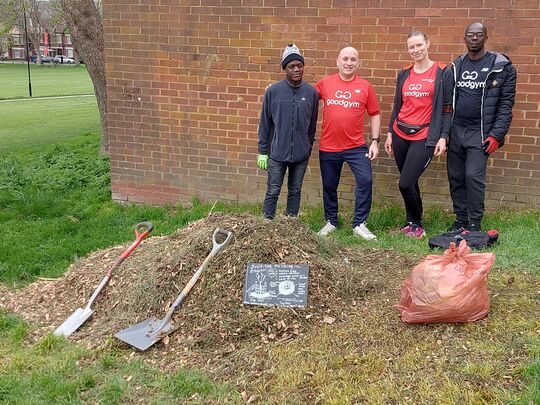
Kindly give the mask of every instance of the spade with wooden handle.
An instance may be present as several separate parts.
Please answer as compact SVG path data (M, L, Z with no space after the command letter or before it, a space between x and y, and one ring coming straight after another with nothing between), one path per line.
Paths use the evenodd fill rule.
M175 301L171 306L162 320L152 317L135 325L122 330L116 333L115 337L142 351L147 349L167 335L171 333L174 329L171 321L173 314L178 308L184 300L207 267L211 259L218 253L229 243L233 233L217 228L213 234L213 248L198 270L194 274ZM226 238L220 243L215 239L219 234Z

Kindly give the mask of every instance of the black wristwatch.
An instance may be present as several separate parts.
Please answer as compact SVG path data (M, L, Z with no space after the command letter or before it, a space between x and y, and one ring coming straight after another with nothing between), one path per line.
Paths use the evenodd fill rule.
M380 138L378 137L376 138L372 138L371 142L375 142L379 143L380 142Z

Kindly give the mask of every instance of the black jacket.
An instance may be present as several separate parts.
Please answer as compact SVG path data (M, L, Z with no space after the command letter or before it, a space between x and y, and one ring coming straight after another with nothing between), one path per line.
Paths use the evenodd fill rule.
M293 163L304 161L310 157L311 152L315 137L318 114L318 103L319 99L318 92L309 84L303 81L297 86L293 86L285 79L270 86L265 93L258 132L259 136L258 148L259 154L267 154L275 161Z
M510 59L506 56L502 54L494 52L496 56L495 61L493 66L487 75L484 84L482 97L481 116L481 128L482 142L485 137L491 136L499 142L499 146L504 145L504 138L508 131L512 120L512 110L515 100L517 73ZM463 54L454 60L452 68L455 83L457 83L456 76L460 69L463 61L467 54ZM455 95L454 97L454 107L455 105Z
M443 64L438 62L435 81L435 90L432 105L432 114L425 146L435 146L437 142L440 138L448 139L451 127L453 111L453 92L454 82L451 71ZM394 122L397 118L402 106L402 88L414 65L403 68L398 74L393 109L389 125L389 132L393 132L393 128Z

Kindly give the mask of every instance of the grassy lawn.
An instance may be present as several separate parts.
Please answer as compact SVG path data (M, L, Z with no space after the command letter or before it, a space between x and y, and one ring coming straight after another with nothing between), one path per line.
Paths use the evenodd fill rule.
M0 133L0 152L4 155L9 151L13 151L41 145L50 145L74 137L87 134L96 134L101 131L99 114L96 101L93 95L93 86L84 66L49 66L31 65L33 96L38 97L61 96L61 95L76 96L71 98L28 98L28 78L25 64L0 64Z
M93 85L84 65L76 66L62 65L62 66L30 64L30 73L33 97L65 96L70 95L93 94ZM0 100L6 99L21 98L29 97L27 64L0 64ZM4 105L0 105L0 109L4 109Z
M32 281L36 277L59 277L71 262L92 251L120 243L133 238L132 224L151 219L156 227L156 233L169 233L193 220L201 218L211 208L196 203L191 210L180 207L161 207L138 205L122 205L111 202L110 192L108 159L99 155L97 147L100 138L94 134L74 138L61 144L47 147L31 147L0 160L0 223L4 230L0 245L0 280L9 284Z
M0 311L0 360L2 364L0 371L0 403L11 404L76 404L89 403L112 404L132 404L136 403L155 404L202 403L235 403L234 389L225 385L216 384L200 372L183 370L175 373L164 374L147 365L140 359L125 359L113 349L99 352L93 352L50 335L34 345L28 346L24 339L29 330L29 326L17 318Z
M0 153L39 145L48 145L68 139L75 136L93 133L99 133L101 129L98 109L95 97L91 96L82 96L74 98L63 98L27 99L0 101L0 148Z
M540 339L537 313L540 296L526 280L539 280L540 210L487 212L484 227L497 229L501 232L500 244L490 249L497 254L491 289L499 296L493 303L494 316L483 322L461 325L442 325L413 326L388 322L396 313L388 304L384 310L366 313L361 306L351 310L354 315L349 323L321 326L309 336L267 349L265 362L269 369L252 390L259 396L267 396L269 403L413 403L413 398L431 398L421 403L493 403L540 404ZM166 235L196 219L204 218L210 211L259 213L260 206L211 205L193 201L190 207L176 206L155 207L139 205L125 206L111 202L108 159L99 155L99 118L94 99L82 97L71 99L21 100L0 101L0 237L0 284L19 288L39 277L56 277L62 275L71 263L93 251L133 240L133 224L151 220L155 226L154 235ZM167 375L114 342L96 351L49 335L36 339L32 327L14 315L0 311L0 404L96 403L111 404L242 403L239 392L249 384L250 370L231 384L214 381L200 371L184 367ZM403 209L397 206L376 206L370 217L370 227L379 237L376 247L390 250L419 259L430 253L426 240L416 240L390 233L402 223ZM425 224L431 235L444 230L452 221L450 214L437 206L426 211ZM374 246L351 236L349 227L344 225L332 236L342 248L354 249ZM314 232L323 225L322 207L303 207L301 218ZM33 67L37 75L60 74L65 79L76 81L77 67ZM22 65L0 65L0 98L4 96L6 72L24 73ZM19 96L14 88L8 91L11 98L24 97L24 87ZM349 209L345 208L342 223L349 224ZM248 351L235 354L249 359L253 352ZM513 294L505 294L508 285L514 285ZM514 349L523 356L514 360ZM509 385L498 383L505 376ZM516 364L511 370L505 368L508 363ZM396 273L388 277L403 277Z

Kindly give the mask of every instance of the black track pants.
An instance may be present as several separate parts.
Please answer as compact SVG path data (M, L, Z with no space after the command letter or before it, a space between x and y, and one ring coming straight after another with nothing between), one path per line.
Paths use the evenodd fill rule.
M428 166L432 159L434 151L434 147L426 147L425 140L412 141L406 140L393 133L392 138L392 143L395 160L400 173L399 186L400 191L404 200L407 217L407 222L412 222L416 224L420 224L422 219L423 207L418 181L421 175Z
M457 221L464 224L471 223L480 225L484 212L486 166L488 157L484 152L482 148L482 141L480 129L472 129L453 124L448 147L447 167L450 192Z

